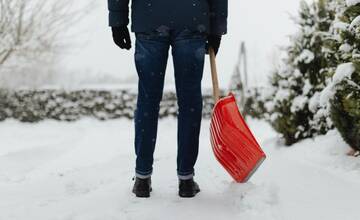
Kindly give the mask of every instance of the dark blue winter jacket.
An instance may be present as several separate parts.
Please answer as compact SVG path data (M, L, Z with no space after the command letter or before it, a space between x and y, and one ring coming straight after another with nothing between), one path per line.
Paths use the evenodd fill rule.
M154 30L175 29L182 29L186 28L192 30L196 30L213 34L218 35L226 34L227 28L228 0L132 0L131 11L132 24L131 29L134 32L146 32ZM127 25L129 22L129 0L108 0L109 16L109 25L113 27Z

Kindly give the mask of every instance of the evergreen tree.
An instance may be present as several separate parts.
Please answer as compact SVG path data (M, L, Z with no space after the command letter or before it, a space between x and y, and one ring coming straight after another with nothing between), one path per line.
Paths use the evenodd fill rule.
M334 23L334 34L337 34L339 54L338 59L339 65L330 86L332 88L324 91L325 97L328 92L332 93L330 100L330 106L331 118L335 126L339 131L346 142L353 148L360 151L360 1L348 0L346 7L342 7L337 17L336 23Z
M332 125L325 112L319 104L320 93L326 86L333 70L338 62L332 57L336 56L336 51L328 49L327 45L332 37L329 31L330 27L335 15L335 6L334 1L328 0L320 0L310 5L305 2L301 2L300 14L296 21L299 27L298 33L291 37L291 43L285 50L286 56L271 77L271 82L273 89L273 99L267 102L265 106L270 113L269 119L273 127L282 134L287 145L291 145L299 140L319 134L325 134Z

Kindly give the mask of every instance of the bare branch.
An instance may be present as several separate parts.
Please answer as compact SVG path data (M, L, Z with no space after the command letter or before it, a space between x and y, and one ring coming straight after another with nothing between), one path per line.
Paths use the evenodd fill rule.
M73 24L83 18L92 3L92 1L86 6L80 10L73 8L74 0L63 0L59 1L55 0L0 0L0 70L11 58L22 57L29 59L39 59L42 57L46 58L51 54L59 43L59 37Z

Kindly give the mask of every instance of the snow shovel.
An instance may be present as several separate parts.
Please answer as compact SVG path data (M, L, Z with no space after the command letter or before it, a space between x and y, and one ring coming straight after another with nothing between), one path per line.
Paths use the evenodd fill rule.
M209 48L210 61L213 87L213 94L215 102L215 105L213 109L210 127L211 141L212 148L216 158L220 163L233 178L237 183L246 183L256 171L265 159L266 155L262 150L246 123L238 109L234 95L230 93L228 96L220 99L220 94L216 66L215 54L213 48Z

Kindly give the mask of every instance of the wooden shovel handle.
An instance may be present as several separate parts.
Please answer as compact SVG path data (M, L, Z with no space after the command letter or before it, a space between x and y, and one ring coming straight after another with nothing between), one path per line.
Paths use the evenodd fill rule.
M218 102L220 98L220 94L218 78L217 74L216 59L215 53L213 48L211 46L209 49L210 60L211 70L212 79L213 91L213 95L215 103L217 103Z

